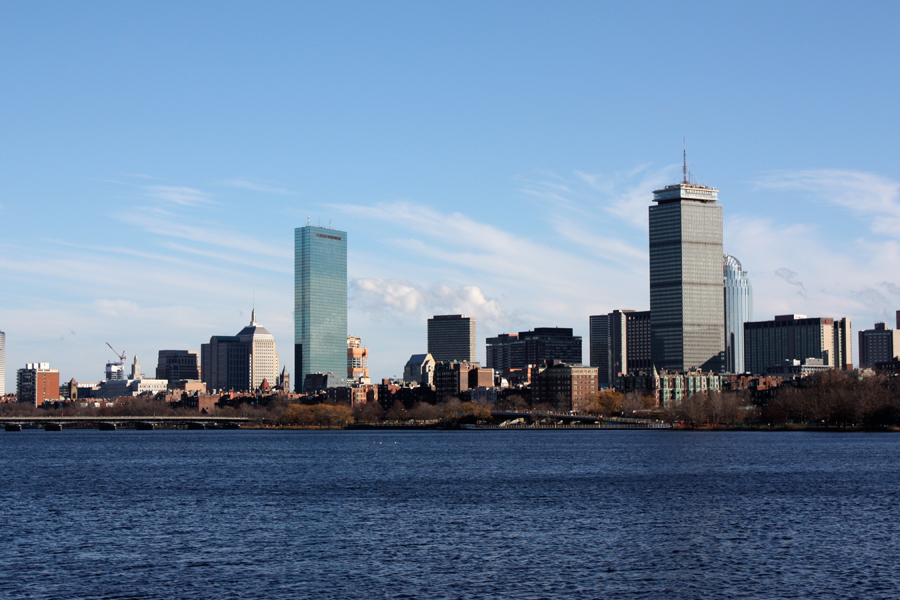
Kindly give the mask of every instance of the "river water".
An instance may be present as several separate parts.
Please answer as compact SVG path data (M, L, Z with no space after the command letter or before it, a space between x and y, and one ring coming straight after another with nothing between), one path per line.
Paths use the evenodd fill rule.
M899 598L900 594L900 436L892 434L628 431L159 431L30 430L0 434L0 598Z

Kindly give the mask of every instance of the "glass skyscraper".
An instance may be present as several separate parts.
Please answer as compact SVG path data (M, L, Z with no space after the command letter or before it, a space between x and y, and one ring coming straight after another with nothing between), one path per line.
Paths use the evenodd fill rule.
M347 233L339 230L308 226L295 229L295 305L294 309L295 329L295 391L303 392L306 376L312 373L333 373L339 380L343 380L347 371Z
M722 276L723 244L722 207L717 204L718 190L685 181L653 192L656 205L649 208L650 297L651 319L651 354L653 365L658 369L681 371L697 368L719 372L724 371L724 309Z
M730 373L741 373L745 372L744 349L744 323L753 321L752 288L746 272L742 270L741 264L735 257L725 254L724 259L724 275L725 331L725 345L726 371Z

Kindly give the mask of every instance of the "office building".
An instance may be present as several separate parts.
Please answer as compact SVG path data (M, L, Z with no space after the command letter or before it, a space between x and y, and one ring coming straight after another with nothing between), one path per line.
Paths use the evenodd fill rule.
M590 332L591 366L598 368L598 387L603 388L614 387L617 374L621 373L625 374L638 369L649 370L651 366L651 311L636 311L628 309L614 311L606 315L590 316Z
M367 361L369 354L369 349L362 346L360 337L356 336L347 336L347 375L348 381L365 384L370 383Z
M518 334L500 334L500 335L486 338L486 366L495 370L500 373L516 368L524 368L520 365L526 364L525 359L525 344L519 338Z
M742 270L741 264L735 257L725 254L724 259L724 271L723 276L724 284L725 328L725 371L731 373L743 373L745 369L743 336L744 332L743 324L753 320L752 287L746 272Z
M454 361L471 362L476 360L476 320L463 315L437 315L427 320L427 352L432 355L435 361Z
M5 333L0 330L0 396L6 395L5 380Z
M723 237L721 206L717 204L718 190L689 182L686 175L684 181L653 192L654 206L649 207L651 345L652 361L656 368L682 372L695 368L720 372L724 369L724 315L722 277Z
M885 323L875 323L874 329L858 331L859 349L859 367L875 369L877 363L890 363L894 357L900 356L900 329L887 329Z
M27 363L23 369L17 369L17 398L18 402L28 403L40 407L44 402L55 401L60 398L59 372L55 369L50 369L49 363Z
M158 363L156 369L156 378L173 381L192 380L201 380L200 372L201 368L199 355L196 351L180 350L160 350L158 353Z
M573 335L572 328L546 327L512 334L502 334L486 340L487 367L495 369L499 372L514 369L524 369L531 365L537 365L554 360L558 360L571 364L580 364L582 356L582 337Z
M347 232L308 225L295 230L295 288L294 292L295 346L295 385L298 392L304 390L306 376L312 373L331 373L343 377L347 369ZM334 383L340 385L339 381L335 378Z
M766 374L770 367L780 368L785 360L822 359L824 365L833 369L852 369L851 359L852 349L850 339L851 335L851 325L849 319L809 318L804 315L789 314L777 316L771 321L748 322L744 324L744 349L745 371L758 375Z
M264 379L269 386L274 386L278 378L279 357L276 353L276 346L273 335L257 323L255 309L252 312L251 323L234 336L212 336L209 343L201 345L201 376L209 391L254 391L261 387Z

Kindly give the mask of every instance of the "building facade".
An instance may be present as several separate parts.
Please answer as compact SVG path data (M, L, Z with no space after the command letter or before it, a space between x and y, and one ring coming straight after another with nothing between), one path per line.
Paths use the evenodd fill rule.
M617 374L639 369L649 370L652 364L651 347L651 311L637 311L626 309L614 311L606 315L590 316L591 343L591 365L598 368L598 388L610 388L614 386Z
M476 320L463 315L435 315L427 321L427 339L428 353L432 355L435 361L455 361L472 362L476 360Z
M723 379L722 374L697 370L690 370L686 372L672 372L664 370L658 370L654 368L650 371L633 371L629 373L617 375L615 389L622 393L637 392L642 395L651 397L657 406L668 408L679 406L682 401L696 393L722 391Z
M403 379L405 383L416 383L423 386L432 386L434 382L434 375L436 362L430 353L412 355L405 365Z
M158 363L156 369L156 378L173 381L190 380L201 380L201 368L199 355L196 351L180 350L160 350L158 353Z
M0 396L6 395L5 378L6 377L5 370L5 333L0 330Z
M744 341L745 371L755 374L766 374L769 367L779 367L786 360L823 359L823 364L833 369L852 369L851 359L852 351L850 340L852 333L849 319L809 318L804 315L789 314L777 316L771 321L748 322L744 324Z
M436 397L439 402L449 397L458 397L467 390L482 387L493 387L493 379L494 373L493 369L483 368L478 362L460 361L440 361L435 364L434 377L434 382Z
M725 347L725 371L731 373L741 373L745 372L744 349L744 329L743 324L753 320L752 287L746 272L742 270L741 264L735 257L725 254L724 259L724 271L723 275L724 285Z
M369 354L369 349L362 346L360 337L356 336L347 336L347 375L348 381L365 384L370 383L369 372L367 365L367 361Z
M532 371L532 401L533 405L542 404L549 404L561 412L566 412L570 411L581 412L587 409L593 396L598 388L597 381L597 368L578 364L567 364L560 361L553 361L545 367L535 367Z
M500 335L486 338L486 359L485 363L488 368L492 368L499 372L503 372L515 368L521 368L512 365L519 365L525 363L525 356L524 343L518 343L520 340L518 334L500 334Z
M278 380L279 359L274 338L267 330L256 322L255 308L252 312L251 323L234 336L212 336L209 343L201 346L201 363L200 374L210 393L217 391L253 391L259 389L264 381L271 387L275 385Z
M580 364L582 356L582 337L573 335L572 328L545 327L513 334L503 334L487 339L487 366L498 371L506 371L512 369L524 369L531 365L538 365L548 361L557 360L572 364Z
M24 368L17 370L17 402L29 403L35 406L40 406L45 402L58 400L60 396L59 373L57 369L50 369L49 363L27 363Z
M874 329L868 330L862 330L858 332L859 352L859 367L876 369L876 363L890 363L894 357L900 356L900 329L889 330L884 323L875 323Z
M295 385L298 392L303 390L306 376L311 373L331 373L343 375L347 370L347 232L307 225L295 230L295 298L294 306L295 332Z
M655 205L649 208L650 293L652 363L659 369L682 372L695 368L720 372L724 369L724 314L722 280L723 235L722 230L722 208L717 203L718 189L689 183L686 178L682 183L667 186L652 193Z

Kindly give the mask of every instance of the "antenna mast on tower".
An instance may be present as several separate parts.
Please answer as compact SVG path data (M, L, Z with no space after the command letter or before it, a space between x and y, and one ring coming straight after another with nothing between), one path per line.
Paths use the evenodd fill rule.
M686 138L683 138L683 183L688 184L687 172L686 167Z

